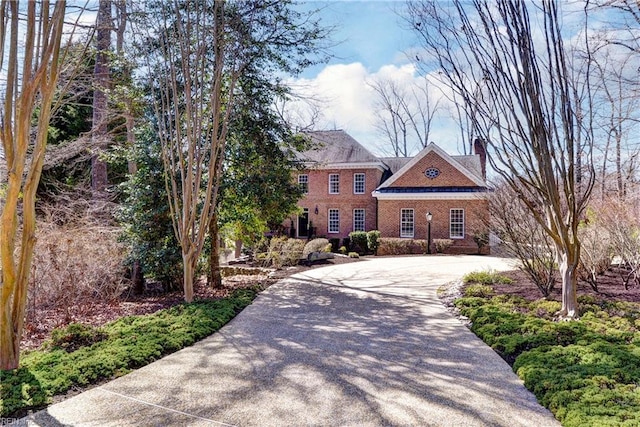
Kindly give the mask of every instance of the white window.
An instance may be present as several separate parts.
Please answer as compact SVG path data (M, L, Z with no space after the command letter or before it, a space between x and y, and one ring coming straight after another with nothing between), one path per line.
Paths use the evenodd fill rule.
M328 214L328 233L339 233L340 231L340 219L339 210L337 209L329 209Z
M308 176L307 174L300 174L302 175L298 175L298 183L302 192L305 194L308 194L308 185L309 181Z
M450 239L464 239L464 209L450 209Z
M400 237L405 237L414 238L414 209L401 209L400 228Z
M330 174L329 177L329 194L339 194L339 174Z
M353 231L365 231L365 209L354 209L353 214L353 220L354 222L353 227Z
M354 194L364 194L365 192L365 174L363 173L355 173L354 176Z

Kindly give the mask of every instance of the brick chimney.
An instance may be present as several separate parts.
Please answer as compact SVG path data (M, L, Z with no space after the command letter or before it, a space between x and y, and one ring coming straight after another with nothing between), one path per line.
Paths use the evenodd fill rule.
M480 158L482 175L483 179L486 180L486 150L485 143L480 138L476 138L474 142L474 151L477 156L478 154Z

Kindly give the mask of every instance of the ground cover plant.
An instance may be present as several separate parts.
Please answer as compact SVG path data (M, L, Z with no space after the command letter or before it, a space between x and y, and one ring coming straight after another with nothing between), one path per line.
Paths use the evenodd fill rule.
M73 324L55 331L50 339L39 349L24 354L19 370L0 371L0 417L24 416L27 410L41 408L50 403L53 396L65 393L71 389L85 386L117 377L190 345L218 330L253 300L257 293L257 289L237 289L225 298L217 300L200 300L189 304L185 303L147 315L124 317L101 327Z
M565 427L582 426L640 426L640 304L636 300L637 289L626 302L620 295L586 293L578 297L581 309L579 321L558 321L555 317L561 306L559 301L539 298L535 299L522 293L521 287L514 283L510 285L498 277L488 281L486 273L475 273L465 277L466 286L462 297L454 303L462 315L469 318L472 330L510 364L529 390L533 392L540 403L550 409ZM509 293L509 286L513 287L513 292Z

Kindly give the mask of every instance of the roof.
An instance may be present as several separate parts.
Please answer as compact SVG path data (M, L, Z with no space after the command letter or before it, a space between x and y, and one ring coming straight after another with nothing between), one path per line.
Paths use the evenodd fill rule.
M300 161L324 164L345 163L349 164L358 163L380 163L380 160L344 131L342 130L332 130L328 131L320 131L304 132L304 134L310 137L315 146L311 149L297 154Z
M486 187L481 171L479 156L451 156L434 143L430 143L417 155L404 164L399 170L394 172L392 176L381 184L376 190L376 192L388 187L410 170L424 157L430 152L434 152L452 165L479 187Z
M395 173L407 164L413 157L386 157L380 159L384 164L388 166L389 170L393 173Z

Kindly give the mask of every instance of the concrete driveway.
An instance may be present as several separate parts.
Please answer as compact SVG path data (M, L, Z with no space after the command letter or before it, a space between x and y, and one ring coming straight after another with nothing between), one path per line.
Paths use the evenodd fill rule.
M113 381L55 405L28 418L30 425L55 426L461 426L559 426L549 411L538 405L533 395L526 390L507 364L448 312L436 297L437 287L470 271L492 268L500 270L509 268L506 262L497 258L466 256L422 256L418 257L382 258L309 270L272 286L223 329L195 345Z

